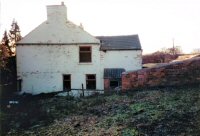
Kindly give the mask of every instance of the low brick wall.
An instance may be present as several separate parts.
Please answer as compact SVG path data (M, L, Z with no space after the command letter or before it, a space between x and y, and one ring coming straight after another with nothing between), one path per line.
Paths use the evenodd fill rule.
M200 83L200 57L193 58L193 59L177 62L175 62L153 68L145 68L137 71L125 72L122 75L122 89L123 91L136 89L141 88L152 87L171 86L178 86L183 85Z
M110 80L108 79L104 79L104 90L109 90L110 88Z

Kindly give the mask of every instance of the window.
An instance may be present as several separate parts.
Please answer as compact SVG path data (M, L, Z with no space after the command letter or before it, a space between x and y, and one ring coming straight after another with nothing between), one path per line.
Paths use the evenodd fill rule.
M113 89L119 86L119 82L116 80L111 80L110 83L110 87Z
M88 63L88 62L92 62L91 55L91 47L80 47L79 50L79 62Z
M17 82L17 89L20 93L22 86L22 79L18 79Z
M88 75L86 75L86 89L96 89L96 75L92 74Z
M63 90L66 91L70 91L71 89L71 75L63 75Z

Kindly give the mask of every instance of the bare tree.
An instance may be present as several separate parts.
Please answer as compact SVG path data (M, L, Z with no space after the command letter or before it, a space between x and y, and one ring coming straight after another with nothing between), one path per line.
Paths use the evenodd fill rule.
M20 40L22 39L20 38L22 38L20 33L20 29L16 21L14 19L11 25L11 28L8 33L5 29L5 31L3 35L2 40L0 42L0 67L5 67L6 63L7 63L8 59L9 58L16 55L16 42Z
M1 53L5 55L4 56L8 57L6 56L11 55L12 55L12 52L10 46L10 41L8 35L6 30L3 35L3 37L1 41L1 48L3 52Z
M193 49L192 53L196 54L200 54L200 48L195 48L197 49Z
M16 42L20 40L22 39L20 38L22 38L20 33L20 29L16 21L14 19L11 25L11 28L9 32L10 43L10 47L12 52L12 56L13 54L15 57L16 53Z
M3 57L15 56L16 52L15 54L16 48L16 42L20 40L22 39L20 38L22 38L20 33L20 29L16 21L14 19L11 25L11 30L10 28L9 33L6 31L4 32L3 37L1 41L1 55L5 56Z
M171 48L163 48L162 47L161 52L173 55L181 54L182 52L182 50L180 46L174 46Z
M3 37L0 44L0 66L3 67L6 65L6 59L12 55L12 52L10 46L10 41L7 34L7 31L5 31L3 35Z

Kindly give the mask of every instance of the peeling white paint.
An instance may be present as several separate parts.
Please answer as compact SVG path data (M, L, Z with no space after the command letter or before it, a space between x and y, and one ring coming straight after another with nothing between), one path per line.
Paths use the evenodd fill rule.
M22 91L35 94L43 92L62 91L63 89L63 74L71 74L71 88L77 89L81 89L83 83L86 88L86 74L96 74L96 80L98 90L103 90L103 83L102 74L100 71L100 53L99 51L100 45L92 45L92 63L86 64L88 63L79 63L79 46L69 45L64 45L60 47L59 45L50 46L30 45L26 46L24 45L22 46L17 46L17 70L18 74L22 79ZM69 56L66 52L71 52Z
M101 52L101 54L102 66L103 68L101 69L108 68L123 68L127 71L132 70L137 70L142 68L142 51L140 50L117 50L115 51L111 51Z

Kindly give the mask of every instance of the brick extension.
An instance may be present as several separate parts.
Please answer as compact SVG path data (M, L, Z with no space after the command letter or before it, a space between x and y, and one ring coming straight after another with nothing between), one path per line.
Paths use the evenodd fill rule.
M191 84L199 83L200 85L200 57L196 57L198 58L195 58L183 61L175 62L170 63L165 65L152 68L146 68L139 70L135 71L125 72L122 75L122 90L124 91L128 90L132 90L140 88L154 87L169 86L177 86Z

